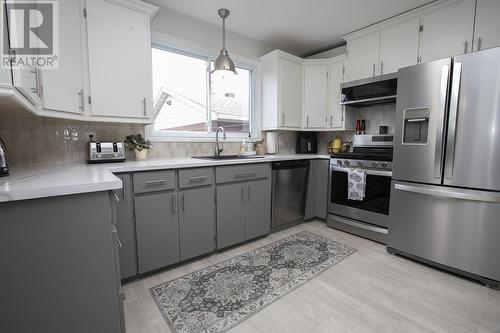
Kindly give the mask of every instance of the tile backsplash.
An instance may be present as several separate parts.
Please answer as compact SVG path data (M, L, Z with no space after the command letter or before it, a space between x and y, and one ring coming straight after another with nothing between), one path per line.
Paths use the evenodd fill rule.
M76 121L34 116L28 113L16 114L11 113L4 115L0 115L0 136L7 145L9 162L12 166L31 164L72 164L85 162L87 158L87 149L88 135L92 134L98 140L104 141L109 140L124 140L127 135L134 133L144 134L144 126L135 124L97 123ZM183 158L195 155L212 155L214 151L214 144L205 142L201 143L195 142L153 142L155 148L150 153L150 158L156 159L167 158ZM239 142L224 143L224 154L238 154L240 146ZM128 151L128 159L133 159L133 155Z
M8 156L10 165L35 164L72 164L85 162L87 158L87 147L88 137L91 133L98 140L124 140L125 136L134 133L144 134L144 126L135 124L97 123L76 121L34 116L27 113L7 113L0 116L0 136L6 143L8 150ZM214 151L214 144L210 142L153 142L155 148L150 153L150 158L154 159L171 158L184 158L196 155L212 155ZM389 133L394 133L394 123L395 105L384 105L366 108L348 108L345 112L352 112L352 119L366 119L366 131L369 135L378 133L378 126L385 125L389 127ZM296 131L278 131L278 154L295 154ZM345 141L351 141L353 133L348 131L345 132L320 132L318 136L318 154L327 154L327 143L338 134ZM240 142L226 142L224 146L224 154L238 154L240 146ZM132 159L130 152L127 158Z

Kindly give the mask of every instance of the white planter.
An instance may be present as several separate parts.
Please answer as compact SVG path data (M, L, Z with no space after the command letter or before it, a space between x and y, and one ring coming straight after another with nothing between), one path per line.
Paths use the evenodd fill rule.
M147 159L148 150L147 149L143 149L142 152L136 149L134 150L135 156L135 160L138 161L143 161Z

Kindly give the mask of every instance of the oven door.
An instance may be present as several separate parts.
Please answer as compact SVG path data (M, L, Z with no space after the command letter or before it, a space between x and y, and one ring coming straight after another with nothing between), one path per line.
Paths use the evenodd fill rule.
M388 227L388 220L390 201L390 196L392 172L380 170L366 170L366 182L365 197L362 201L352 200L348 200L348 190L347 169L333 165L330 168L330 182L328 212L337 215L384 227Z

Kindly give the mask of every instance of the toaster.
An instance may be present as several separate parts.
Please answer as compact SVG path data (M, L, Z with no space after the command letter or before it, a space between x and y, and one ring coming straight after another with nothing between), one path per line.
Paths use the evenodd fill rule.
M88 163L120 162L125 161L125 150L123 142L103 142L89 141L89 154Z

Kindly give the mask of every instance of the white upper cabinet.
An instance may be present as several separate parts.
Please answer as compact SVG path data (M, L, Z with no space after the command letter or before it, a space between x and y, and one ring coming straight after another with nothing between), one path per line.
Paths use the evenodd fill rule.
M311 129L318 128L324 128L328 127L328 101L329 87L328 76L329 68L328 64L322 64L306 63L304 66L304 99L302 124L303 128L307 128Z
M343 83L344 69L344 61L338 61L331 64L329 70L329 120L328 118L330 128L339 130L343 130L345 126L344 117L345 107L340 104L340 97L341 93L340 88L341 83Z
M500 0L477 0L476 16L475 23L474 50L476 51L488 48L500 46L500 20L499 16L500 12Z
M280 121L281 126L285 127L300 128L301 126L302 98L302 73L303 69L301 63L291 60L285 59L281 59L280 64L280 78L279 82L280 92L279 99Z
M151 46L150 31L150 16L143 12L132 10L114 1L100 0L87 0L87 23L91 100L91 109L92 115L108 117L133 118L149 122L152 110Z
M262 128L266 130L275 129L301 129L302 102L303 70L302 59L281 51L276 50L260 58L262 69Z
M59 48L58 69L40 69L41 97L41 107L46 110L67 112L80 114L84 112L86 105L84 75L84 47L82 33L84 25L83 8L83 3L79 0L65 0L59 2Z
M474 20L475 0L465 0L453 4L430 12L424 15L422 19L423 29L420 39L420 56L422 62L426 62L439 59L461 54L471 52Z
M348 52L346 77L346 81L351 81L371 77L379 74L380 45L380 32L374 32L349 41L347 47Z
M418 56L420 20L418 18L409 20L387 28L381 31L380 44L380 75L396 72L401 68L416 64Z
M28 99L30 103L36 106L40 104L40 91L38 69L34 66L26 69L14 66L12 69L12 81L14 87L23 95ZM9 45L18 45L22 40L23 44L25 40L25 34L24 17L20 11L21 15L9 15L8 20ZM31 13L30 20L35 20L38 18ZM34 8L33 1L29 1L30 6ZM30 40L30 44L35 41Z

